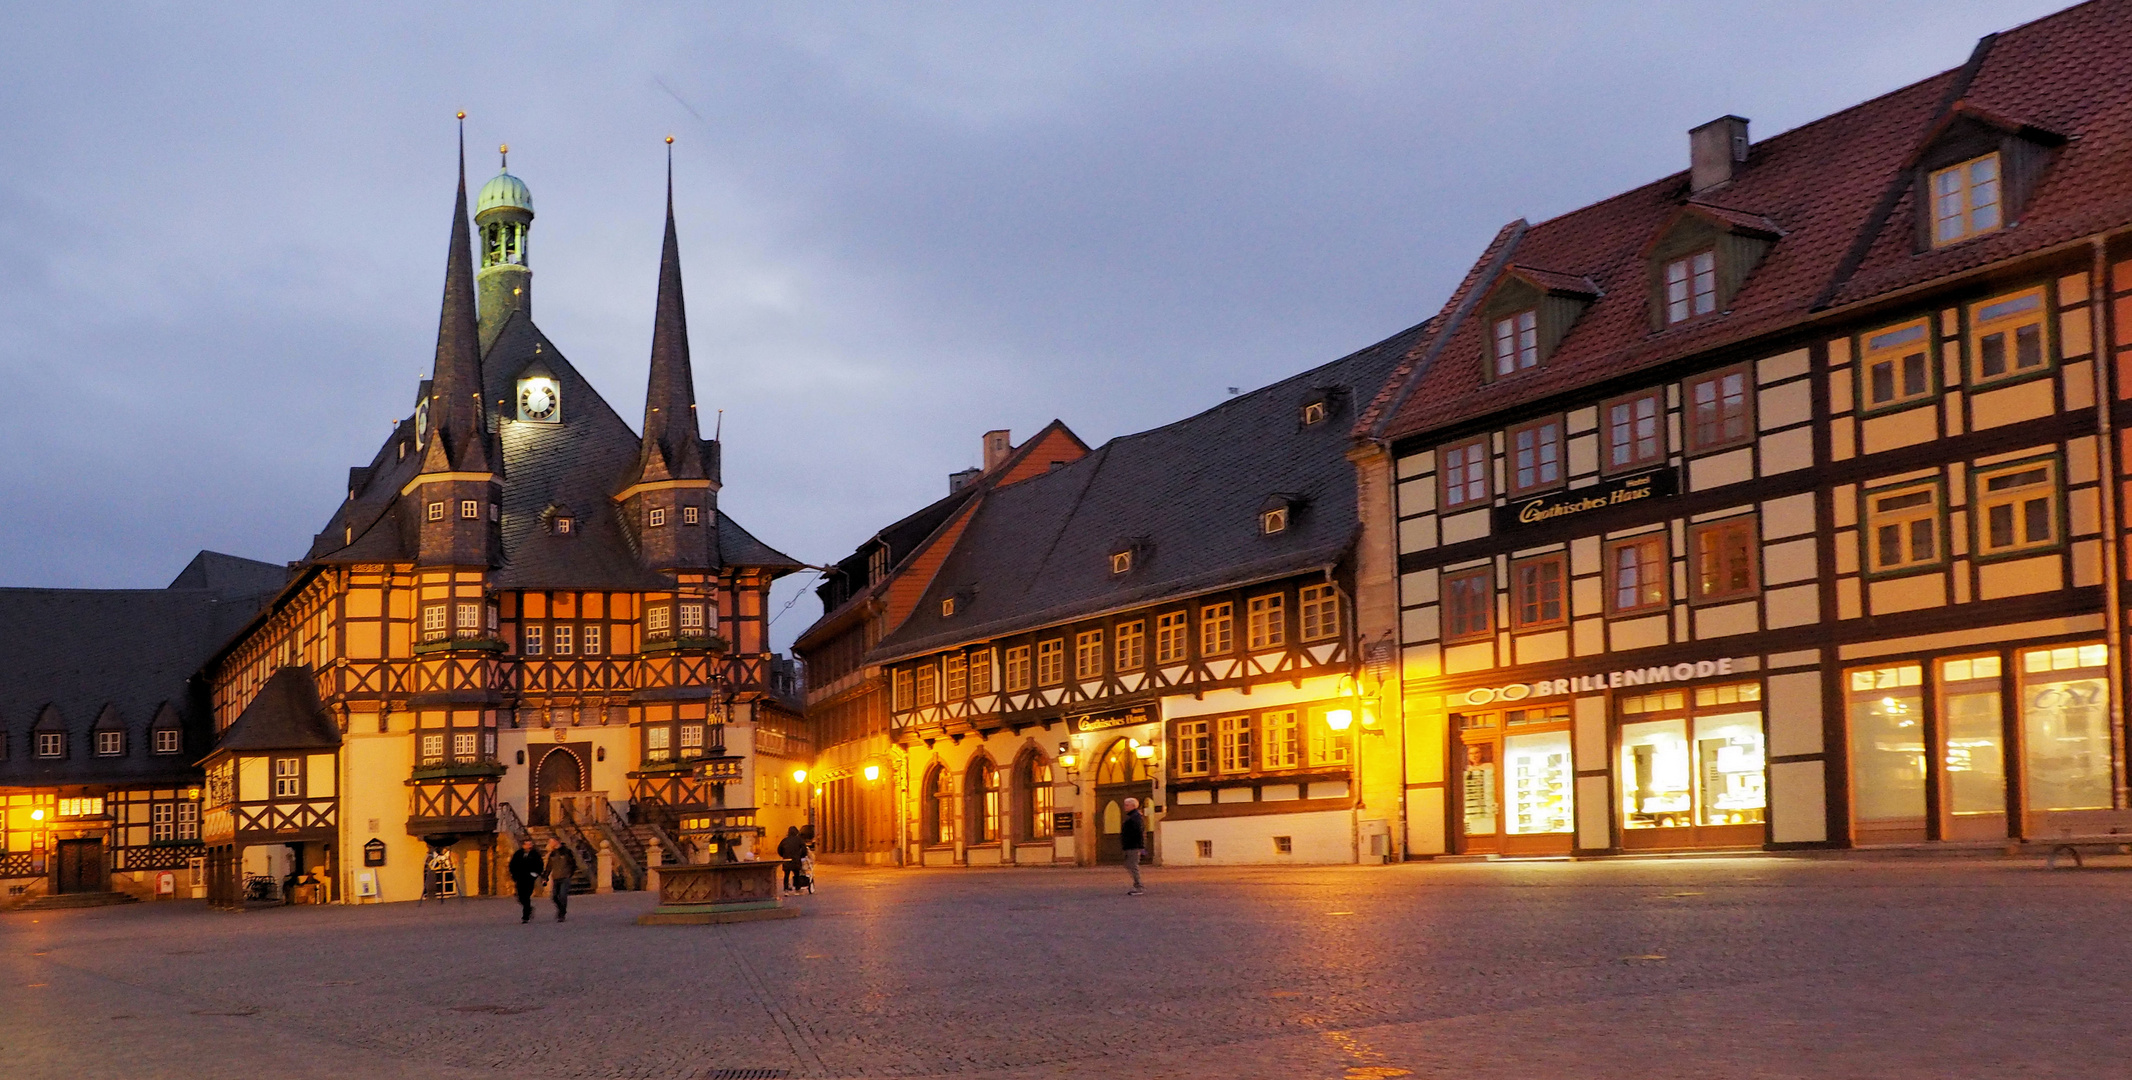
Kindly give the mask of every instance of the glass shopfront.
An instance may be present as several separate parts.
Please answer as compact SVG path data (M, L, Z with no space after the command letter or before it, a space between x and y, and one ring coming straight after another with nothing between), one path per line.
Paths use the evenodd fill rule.
M2081 829L2078 824L2051 824L2050 817L2110 808L2113 780L2105 645L2075 644L1851 669L1845 672L1853 842L1860 844L1999 839L2009 835L2010 778L2017 777L2024 836L2039 836L2054 828Z
M1458 792L1460 833L1458 852L1476 854L1567 854L1572 841L1574 779L1567 704L1495 712L1453 714L1452 719L1465 763Z
M1759 847L1764 841L1766 760L1760 686L1753 682L1625 695L1617 699L1618 724L1616 786L1621 805L1622 847L1630 849L1668 849L1706 847Z

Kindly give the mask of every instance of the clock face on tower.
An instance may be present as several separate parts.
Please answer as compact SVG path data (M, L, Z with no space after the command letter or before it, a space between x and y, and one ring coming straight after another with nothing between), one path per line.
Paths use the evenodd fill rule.
M553 380L548 378L528 378L520 381L518 402L519 420L529 422L552 423L559 421L559 388Z

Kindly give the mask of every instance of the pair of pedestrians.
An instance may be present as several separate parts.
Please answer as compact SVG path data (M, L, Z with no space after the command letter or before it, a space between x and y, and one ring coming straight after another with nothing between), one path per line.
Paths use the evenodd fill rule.
M533 915L532 894L543 877L549 882L557 922L566 921L569 888L578 868L574 854L557 839L551 838L545 860L531 839L522 840L520 850L513 854L508 865L522 910L521 924L529 922Z

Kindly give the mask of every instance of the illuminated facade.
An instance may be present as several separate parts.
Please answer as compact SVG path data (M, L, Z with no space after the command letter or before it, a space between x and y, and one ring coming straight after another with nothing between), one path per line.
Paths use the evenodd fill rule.
M2108 833L2132 825L2125 787L2122 590L2125 453L2127 312L2132 310L2132 190L2115 164L2132 128L2132 5L2094 2L1983 41L1965 66L1759 143L1731 116L1691 132L1691 170L1546 222L1505 226L1358 425L1355 458L1364 489L1363 630L1397 634L1401 692L1385 695L1406 733L1404 846L1411 855L1517 855L1983 842Z
M244 877L293 867L319 876L334 900L411 899L443 886L463 893L497 888L499 846L555 837L574 847L596 886L641 884L647 861L699 859L712 847L752 850L759 829L804 821L804 805L757 806L762 755L778 771L804 737L794 705L779 700L765 627L769 583L798 564L756 540L719 509L719 446L699 433L670 194L642 434L632 431L531 321L527 246L533 211L526 185L506 173L488 182L470 224L463 176L455 212L435 368L413 408L369 464L352 470L345 497L284 590L206 667L216 733L236 742L207 763L233 781L210 789L208 842L215 898L235 903ZM244 732L305 726L295 701L315 701L338 737L330 750Z

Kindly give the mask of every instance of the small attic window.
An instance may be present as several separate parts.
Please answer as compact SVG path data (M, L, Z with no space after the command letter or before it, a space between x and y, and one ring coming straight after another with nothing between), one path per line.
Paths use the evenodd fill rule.
M941 602L941 617L946 618L953 617L956 611L957 603L955 597L946 597Z
M566 535L574 533L574 518L566 515L555 518L555 532L559 535Z
M1492 328L1494 367L1495 374L1501 376L1537 366L1539 359L1536 309L1526 309L1495 320Z
M1667 262L1664 270L1666 309L1666 321L1672 325L1716 310L1717 296L1716 257L1714 250L1707 249Z
M1304 404L1301 413L1301 421L1305 426L1314 425L1323 421L1327 418L1327 407L1325 401L1312 401Z
M180 752L181 744L181 732L174 729L159 729L154 732L154 753L161 755L174 754Z
M1284 505L1261 511L1259 518L1261 532L1267 536L1285 531L1288 526L1288 507Z
M2000 155L1995 152L1930 173L1933 246L1944 246L1997 230L2003 222Z
M1114 575L1121 575L1127 573L1132 569L1133 561L1133 553L1130 549L1115 552L1110 555L1110 572Z

